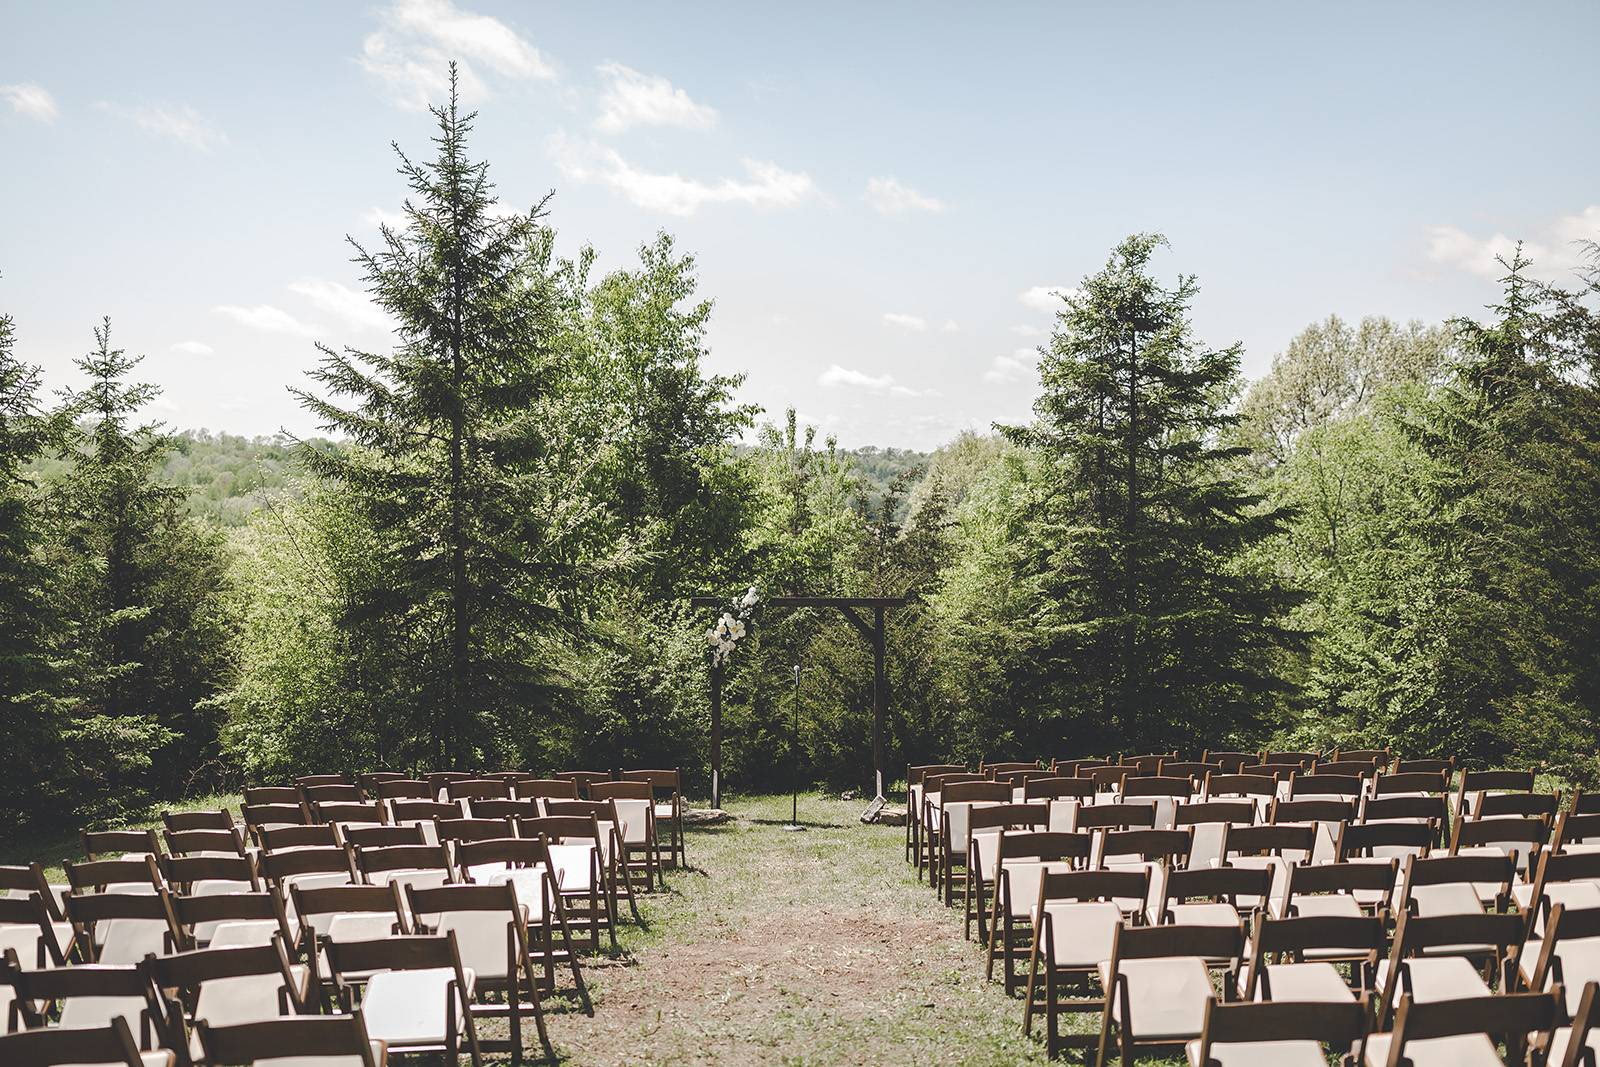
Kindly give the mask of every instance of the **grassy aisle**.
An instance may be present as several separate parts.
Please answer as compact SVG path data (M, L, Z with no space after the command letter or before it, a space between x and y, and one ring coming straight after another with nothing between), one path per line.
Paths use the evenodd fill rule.
M1020 1035L1020 1005L983 980L981 952L962 939L960 912L943 909L903 861L900 828L862 826L856 819L863 804L806 796L800 802L806 833L782 832L789 810L788 797L730 800L735 822L691 833L688 844L691 871L668 876L669 891L644 900L647 930L625 929L621 960L589 960L588 978L596 1000L595 1018L570 1013L552 1018L552 1035L563 1057L575 1064L1044 1064L1042 1047Z

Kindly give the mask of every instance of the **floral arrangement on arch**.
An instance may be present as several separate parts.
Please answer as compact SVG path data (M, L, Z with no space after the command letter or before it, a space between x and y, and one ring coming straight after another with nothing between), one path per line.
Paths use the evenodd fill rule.
M751 585L743 595L732 601L732 610L724 611L715 625L706 631L706 638L713 664L719 667L725 664L739 643L748 633L748 625L760 603L760 596L756 587Z

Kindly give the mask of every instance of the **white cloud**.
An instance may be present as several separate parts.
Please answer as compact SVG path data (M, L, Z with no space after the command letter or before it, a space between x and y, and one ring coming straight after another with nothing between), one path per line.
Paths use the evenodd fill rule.
M1557 239L1565 244L1583 241L1600 241L1600 205L1590 205L1578 214L1563 217L1555 223L1554 232Z
M534 45L499 19L458 9L450 0L396 0L380 14L382 25L364 38L358 63L384 85L396 106L421 111L431 103L441 103L448 92L448 62L458 61L460 91L465 99L476 100L488 96L488 88L476 70L479 65L503 77L521 80L551 80L556 72Z
M901 313L886 313L881 317L886 324L913 331L924 331L927 327L926 320L918 316Z
M818 376L818 384L829 388L845 386L909 397L939 395L933 391L922 392L897 383L892 375L885 374L876 376L854 369L844 367L838 364L832 364Z
M960 328L959 324L954 319L947 319L941 326L942 331L948 333L959 332Z
M574 181L599 183L611 188L639 207L687 217L706 204L740 203L769 208L791 208L816 194L816 187L808 173L786 171L775 163L743 159L745 179L725 178L707 182L674 174L653 173L636 168L613 149L591 142L576 142L559 133L549 140L550 154L563 174Z
M895 215L913 211L935 213L942 212L946 206L943 202L906 185L891 177L871 177L867 183L866 199L875 210L886 215Z
M1075 296L1078 292L1075 288L1064 286L1035 286L1021 292L1018 296L1019 303L1038 311L1055 311L1060 309L1063 297Z
M290 314L274 306L262 304L251 307L235 305L218 305L213 310L217 313L225 316L246 327L263 332L288 334L305 337L314 337L322 332L319 327L301 322Z
M983 376L984 381L994 384L1012 384L1026 380L1033 374L1037 360L1037 351L1029 348L1018 348L1008 355L999 355L994 358L990 368Z
M190 355L203 356L215 354L211 345L198 341L190 340L177 343L171 346L172 351Z
M308 299L317 309L337 317L354 328L388 329L392 323L384 311L373 304L367 294L352 289L339 283L315 278L307 278L289 284L289 290Z
M1500 231L1483 238L1454 225L1436 225L1428 229L1427 258L1432 262L1491 279L1498 279L1506 273L1500 259L1510 260L1516 251L1517 239ZM1523 239L1522 255L1532 261L1534 274L1551 278L1561 277L1581 262L1579 242L1600 240L1600 205L1590 205L1575 214L1560 217L1534 232L1549 240Z
M96 106L105 112L132 122L146 132L179 142L200 151L207 151L228 143L228 137L213 126L192 106L143 105L127 106L101 100Z
M1022 337L1036 337L1043 336L1046 331L1036 326L1019 324L1009 327L1009 332Z
M403 211L386 209L382 207L374 206L364 213L362 217L364 222L375 228L385 225L397 229L403 229L409 220Z
M715 109L692 100L684 89L676 87L665 77L645 74L613 61L596 68L608 81L600 102L601 112L596 122L597 128L609 133L619 133L633 126L668 126L692 129L709 129L717 123L718 115Z
M0 85L0 99L10 106L13 112L24 117L43 122L52 122L59 116L59 109L52 95L41 86L31 83Z

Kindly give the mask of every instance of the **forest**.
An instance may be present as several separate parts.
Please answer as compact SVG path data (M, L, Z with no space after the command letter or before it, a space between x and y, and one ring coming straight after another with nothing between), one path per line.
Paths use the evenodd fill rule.
M26 308L0 316L0 746L0 815L14 824L122 819L163 801L314 771L680 765L697 792L706 788L708 615L687 605L692 594L907 595L889 626L889 764L1226 747L1370 747L1540 769L1584 785L1596 782L1600 659L1600 248L1586 248L1586 270L1553 281L1519 254L1505 262L1499 300L1440 323L1330 317L1305 326L1255 382L1243 379L1240 348L1195 335L1199 280L1157 265L1183 258L1157 234L1130 235L1057 308L1031 421L961 435L927 456L890 448L846 450L786 414L739 403L740 379L704 369L712 297L697 288L695 259L663 232L626 268L599 275L592 250L557 256L552 205L508 212L471 149L472 115L442 106L427 157L398 156L406 216L355 252L371 297L397 324L389 349L324 348L310 379L286 383L323 430L307 441L174 432L140 415L159 390L139 377L139 341L85 311L83 388L57 392L25 358ZM789 784L792 665L803 664L799 763L806 782L858 789L870 779L871 655L845 619L802 611L762 615L728 660L724 754L729 789L753 792Z

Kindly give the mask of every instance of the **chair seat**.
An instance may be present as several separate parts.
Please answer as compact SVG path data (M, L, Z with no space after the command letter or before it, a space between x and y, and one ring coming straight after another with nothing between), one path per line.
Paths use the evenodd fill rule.
M364 1067L358 1056L318 1056L296 1057L259 1058L255 1061L256 1067ZM382 1067L385 1063L386 1046L382 1041L372 1040L370 1043L372 1062Z
M392 1046L443 1045L447 1040L449 987L455 977L451 968L426 968L417 970L386 971L373 975L367 983L362 1007L369 1035ZM469 987L473 985L474 973L466 969L465 974ZM457 1020L461 1018L457 1004ZM470 988L464 992L470 998Z
M1505 1067L1488 1037L1479 1033L1406 1042L1405 1050L1407 1061L1414 1067ZM1365 1052L1365 1067L1386 1067L1393 1034L1382 1033L1369 1036Z
M270 945L273 935L280 931L279 924L274 920L234 920L217 922L207 945L212 948L256 946ZM291 923L291 934L295 928Z
M591 891L593 880L592 863L595 847L592 843L577 844L553 844L549 846L550 859L556 870L558 882L564 894L586 894Z
M489 876L484 883L490 885L509 884L513 886L518 903L524 908L527 921L531 923L542 923L546 917L546 875L543 868L521 868L510 870L502 870Z
M1472 884L1463 882L1413 887L1410 899L1415 904L1417 915L1426 917L1449 915L1466 915L1483 914L1482 901Z
M1213 1044L1210 1051L1210 1063L1223 1067L1326 1067L1328 1062L1319 1043L1314 1041L1264 1041L1266 1042ZM1210 1067L1199 1062L1201 1043L1199 1039L1188 1041L1185 1048L1190 1067Z
M1314 894L1295 897L1285 905L1286 909L1302 917L1309 916L1359 917L1365 914L1356 898L1348 894Z
M1203 1025L1206 1001L1214 994L1210 974L1203 960L1197 957L1168 957L1153 959L1125 960L1121 962L1121 978L1127 982L1129 1019L1122 1019L1122 997L1108 987L1113 1017L1127 1034L1137 1040L1179 1040L1198 1036ZM1098 968L1102 983L1109 983L1110 961L1104 961Z
M1553 1030L1546 1064L1557 1065L1562 1063L1572 1035L1572 1029L1568 1027L1560 1027ZM1600 1028L1590 1030L1586 1043L1588 1048L1600 1059Z
M659 820L675 819L676 815L673 803L668 802L663 803L655 803L653 809L655 818Z
M62 1006L58 1025L66 1029L99 1029L110 1025L113 1020L120 1017L126 1020L130 1030L137 1038L141 1031L141 1014L147 1009L147 1003L143 997L80 996L67 999Z
M281 975L271 973L212 980L202 983L195 1003L194 1020L204 1020L214 1026L227 1026L266 1021L280 1017L280 993L284 987ZM297 986L297 993L303 996L307 990L310 968L300 964L291 965L291 977ZM205 1055L196 1031L191 1038L191 1054L197 1058Z
M1174 903L1169 908L1173 922L1183 925L1193 925L1235 927L1240 924L1240 917L1233 905L1223 902Z
M1071 864L1065 861L1044 861L1028 859L1005 860L1003 864L1007 893L1008 909L1013 919L1030 919L1037 906L1040 881L1044 873L1065 873L1071 870Z
M1492 995L1482 977L1466 958L1459 956L1414 957L1404 962L1410 977L1410 993L1417 1002L1430 1002L1486 996ZM1389 960L1379 960L1375 982L1383 989L1388 981Z
M1107 902L1047 901L1044 907L1049 919L1048 935L1044 935L1041 947L1049 963L1055 967L1092 968L1106 961L1110 958L1115 933L1122 920L1122 911L1116 904Z
M1271 999L1277 1001L1296 1001L1330 1003L1352 1002L1355 996L1335 966L1327 961L1267 965L1257 989L1257 999Z

